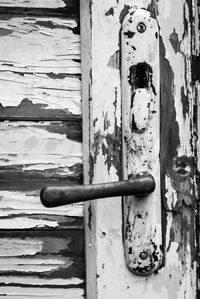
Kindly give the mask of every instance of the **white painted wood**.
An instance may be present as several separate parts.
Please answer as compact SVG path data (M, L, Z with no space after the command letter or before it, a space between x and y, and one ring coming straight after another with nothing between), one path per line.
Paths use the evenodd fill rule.
M0 20L0 76L1 92L0 103L4 106L18 106L25 98L30 100L34 104L41 104L45 105L42 109L62 109L70 112L74 114L81 114L80 73L80 34L73 34L73 29L77 27L77 22L72 19L51 18L50 21L42 17L14 17L7 20Z
M0 101L1 105L5 107L9 106L18 107L23 100L23 99L27 99L33 103L31 104L38 104L43 105L43 110L50 109L61 109L67 112L68 111L74 114L81 114L81 84L80 79L67 76L62 79L54 79L49 77L48 74L24 74L23 76L9 71L5 71L0 73L1 94Z
M61 176L70 172L67 168L77 163L81 163L82 159L82 154L81 143L67 139L65 130L62 122L8 122L10 121L0 123L0 166L22 165L22 170L36 170L55 169Z
M22 277L8 276L10 277L5 276L1 276L1 281L7 284L16 283L21 284L25 284L42 286L46 284L46 281L38 278L32 277L28 277L26 278ZM59 286L61 286L66 285L64 286L73 285L78 285L84 282L84 281L78 278L73 278L69 279L49 279L48 282L49 284L53 284Z
M172 120L175 127L170 131L179 129L180 145L174 145L179 157L184 154L189 157L192 153L191 146L191 129L190 122L193 111L192 104L193 98L184 119L181 98L181 87L184 87L185 95L191 99L190 86L191 79L190 66L191 52L190 43L192 38L190 29L191 23L191 3L187 1L159 1L159 5L154 1L132 1L97 0L93 1L84 1L84 11L82 17L82 22L87 28L82 38L87 40L88 44L84 44L83 56L86 60L88 73L83 86L83 106L86 106L84 118L89 119L90 123L85 132L86 145L84 155L86 166L85 179L92 183L118 180L119 170L110 162L113 148L109 146L108 140L114 131L115 126L121 127L120 107L122 103L119 62L119 52L121 23L131 6L138 8L145 8L158 13L161 36L161 53L164 57L164 63L162 87L166 85L166 90L170 93L169 98L161 91L170 107L175 106L173 118L166 103L162 102L167 114L172 126ZM191 185L193 178L191 173L190 179L176 178L184 184L174 186L173 181L172 173L166 169L164 186L169 185L168 191L163 190L163 202L173 203L177 196L179 204L177 217L176 210L167 210L165 219L166 231L164 237L167 241L164 245L165 261L164 267L155 274L145 277L134 275L127 269L124 256L124 250L122 236L122 214L121 199L106 199L89 204L86 215L88 260L91 259L92 265L88 269L87 299L94 299L125 298L158 299L162 298L169 299L196 299L196 263L193 255L195 247L194 222L195 210L189 201L194 201L193 192ZM170 41L170 36L173 32L174 27L178 35L177 49L174 49ZM175 138L167 141L169 146L175 142ZM189 203L188 207L184 203L184 199ZM166 53L163 54L163 42ZM190 194L185 194L185 190L189 190ZM172 73L167 72L171 66ZM187 32L186 22L189 27ZM166 133L162 131L163 137Z
M80 121L76 124L74 114L81 114L80 36L78 32L78 11L77 2L56 0L37 1L37 0L0 1L1 12L0 29L0 118L14 120L1 122L0 127L0 252L0 295L9 298L75 298L79 299L84 297L84 263L83 248L84 244L83 229L83 207L81 203L60 208L48 209L42 206L39 196L40 190L45 185L81 183L82 147L81 143L72 140L80 140L81 131L79 127ZM69 118L73 118L71 122L43 121L46 119ZM20 121L20 117L24 119L38 119L38 122Z
M7 294L7 298L18 298L20 295L20 299L29 298L50 298L57 299L55 298L64 299L69 299L73 297L79 299L83 298L83 289L77 288L78 289L74 288L67 289L67 291L63 288L57 288L53 289L49 288L32 288L12 287L0 287L0 292L3 294Z
M5 7L29 7L46 8L62 8L66 6L66 5L63 0L46 0L40 1L42 0L1 0L0 2L0 6Z
M16 215L24 214L28 215L35 214L39 215L42 214L54 215L71 216L75 216L82 217L82 204L78 203L62 207L59 207L48 209L41 205L39 198L39 190L31 191L14 191L16 192L10 191L0 191L1 204L0 217L7 217L12 215Z
M122 125L124 145L123 148L123 156L124 180L131 175L136 175L142 172L151 173L155 180L156 188L152 193L144 197L130 196L125 198L123 207L124 215L124 247L127 265L130 270L139 275L148 275L158 269L162 262L162 254L161 250L162 242L160 178L160 161L159 157L160 151L160 96L159 51L159 37L158 24L156 18L151 16L149 11L142 9L130 9L123 21L122 25L121 40L121 69L122 91Z
M28 72L37 72L42 73L46 72L63 73L80 73L80 63L72 60L75 59L80 59L80 36L73 33L73 28L77 28L77 22L72 19L72 20L57 18L52 18L51 20L41 17L14 17L8 20L0 20L1 36L1 46L0 50L1 64L0 70L9 71ZM12 50L14 47L15 51Z
M76 175L72 168L74 165L82 163L82 147L81 143L67 139L65 130L62 131L63 122L2 122L0 125L0 168L1 172L0 185L0 196L1 200L0 209L0 229L44 228L46 227L59 228L59 222L63 221L65 216L76 216L80 217L84 214L82 204L76 204L60 208L48 209L42 206L39 198L41 185L29 188L28 187L23 190L22 186L26 186L26 182L22 181L25 179L27 183L36 180L42 180L45 186L45 180L52 180L52 185L56 178L67 178L71 176ZM6 172L12 176L11 181L8 175L4 176ZM21 180L20 175L26 174ZM55 129L51 131L52 124ZM11 189L15 184L14 190Z

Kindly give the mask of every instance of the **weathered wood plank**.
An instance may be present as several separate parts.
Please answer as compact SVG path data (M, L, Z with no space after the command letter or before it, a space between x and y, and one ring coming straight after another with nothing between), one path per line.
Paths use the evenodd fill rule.
M57 8L61 7L63 8L67 6L68 7L73 7L78 4L76 3L79 1L73 0L66 0L68 1L60 0L20 0L1 0L0 2L0 6L5 7L32 7L51 8Z
M83 213L83 208L82 204L76 204L67 206L60 208L48 209L42 206L39 196L39 189L38 192L18 192L0 191L1 204L0 209L0 229L34 229L38 230L51 229L82 229L83 223L82 217Z
M60 288L54 289L48 288L44 289L38 288L27 288L17 287L19 288L11 287L0 287L0 291L2 295L2 296L6 296L6 298L11 298L30 299L39 298L39 299L43 298L45 299L52 298L57 299L55 298L64 299L71 299L72 297L78 299L83 299L84 297L84 291L85 290L76 288L66 289L58 289Z
M56 231L52 230L44 231L0 231L0 238L1 242L0 249L0 277L13 276L20 278L28 278L29 282L31 277L34 277L40 279L42 284L51 285L48 281L50 279L62 279L62 280L74 278L83 279L85 275L84 258L84 230L66 230L62 230ZM31 285L30 283L24 281L24 284ZM3 283L2 278L0 283Z
M81 114L81 105L80 80L77 78L71 78L64 75L65 78L61 79L51 79L47 74L41 75L34 74L32 75L23 75L6 72L2 72L0 75L0 83L2 87L2 95L0 99L0 117L4 119L7 117L28 117L33 118L37 116L41 118L63 118L67 119L74 115Z
M68 296L70 294L78 295L82 296L84 292L84 288L83 279L85 275L84 258L84 232L79 230L66 230L54 231L50 230L48 231L16 231L12 232L4 231L0 231L0 295L6 294L10 295L23 297L23 295L30 296L34 295L39 297L48 294L54 298L57 298L55 293L57 290L58 297L62 295Z
M84 230L65 229L58 231L52 230L52 229L40 231L24 230L14 230L16 231L6 230L0 230L0 236L1 240L0 245L0 258L19 257L23 258L26 254L27 258L31 255L34 259L37 255L44 259L45 255L72 256L83 257L84 253L84 248L83 244L84 240ZM12 246L13 243L16 246Z
M60 122L9 122L8 121L0 123L0 165L3 172L9 171L15 173L26 172L27 176L32 173L33 177L41 177L52 178L57 176L63 178L71 173L73 165L82 163L82 150L81 143L67 138L66 123ZM5 180L10 179L5 176ZM33 173L38 172L37 176ZM3 180L2 175L0 180ZM45 171L47 171L46 176Z
M74 19L69 20L58 18L53 18L49 19L38 17L31 18L25 17L22 18L18 17L7 20L0 20L0 83L1 81L0 114L0 118L13 117L30 117L34 118L36 113L39 113L38 117L61 118L67 118L70 113L75 114L81 114L80 49L80 36L76 32L77 23ZM15 47L15 51L11 50Z
M0 122L0 195L1 199L0 214L0 229L28 229L38 228L43 229L48 227L57 228L82 226L82 222L79 219L77 224L75 219L68 218L65 216L77 216L81 217L83 212L82 205L72 205L68 207L53 209L44 208L40 202L39 196L41 188L45 186L72 184L78 184L82 183L82 152L81 143L67 138L67 124L62 122Z
M50 73L51 77L51 72L56 74L63 73L76 74L76 73L80 74L80 35L74 33L78 24L74 19L69 20L60 18L52 18L48 21L46 18L38 17L29 18L27 17L18 17L7 20L0 20L0 35L1 47L0 51L1 57L1 63L0 70L21 72L28 73L34 72L39 73Z
M1 17L5 19L9 18L13 16L17 16L21 15L28 16L39 16L54 17L54 16L58 17L62 17L72 19L70 18L75 18L79 21L79 0L45 0L40 1L38 0L16 0L12 1L1 0L0 3L0 13Z

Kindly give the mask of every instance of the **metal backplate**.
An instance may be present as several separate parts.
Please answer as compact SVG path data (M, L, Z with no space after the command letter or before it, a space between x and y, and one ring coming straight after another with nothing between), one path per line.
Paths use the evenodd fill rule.
M160 171L160 163L159 159L160 145L160 94L159 89L160 85L159 66L159 27L156 18L148 11L144 9L130 9L128 13L123 20L121 34L121 69L122 91L122 117L124 146L123 151L124 179L134 174L147 171L152 174L156 182L156 188L154 192L149 195L144 197L128 196L124 198L123 203L124 243L125 255L128 268L133 272L140 275L149 275L158 269L162 262L162 252L161 248L162 242L161 219Z

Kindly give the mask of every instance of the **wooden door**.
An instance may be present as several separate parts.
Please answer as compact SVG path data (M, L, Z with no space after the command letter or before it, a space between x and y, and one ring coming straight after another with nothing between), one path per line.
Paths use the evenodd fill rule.
M121 87L122 70L121 51L121 32L123 20L131 9L144 9L157 19L160 28L157 34L159 41L160 81L160 91L156 90L160 103L159 111L154 112L160 114L160 146L159 153L161 187L162 221L156 225L162 225L162 244L163 259L159 269L149 276L136 275L127 269L124 251L122 198L115 198L98 200L87 204L85 210L87 284L87 298L144 299L148 298L161 299L192 299L199 298L199 278L198 269L199 237L199 215L198 208L199 186L199 73L199 2L183 0L172 1L128 0L124 1L84 0L81 3L81 18L83 81L83 99L84 175L86 183L110 182L123 179L122 151L124 146L122 117L123 103L123 91ZM129 37L134 36L135 32L130 32Z
M81 79L80 58L79 1L63 1L59 0L43 1L34 0L24 1L2 1L0 3L0 132L0 296L11 298L82 298L84 294L84 282L85 276L84 251L83 209L82 204L48 210L41 205L39 196L41 188L46 185L82 184L81 107Z

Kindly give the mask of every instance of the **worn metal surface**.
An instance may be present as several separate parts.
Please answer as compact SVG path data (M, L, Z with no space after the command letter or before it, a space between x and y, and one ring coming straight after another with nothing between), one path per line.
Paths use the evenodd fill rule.
M83 202L96 199L107 198L116 196L135 195L140 196L141 201L150 193L155 190L155 181L153 177L147 173L141 173L134 176L133 174L128 180L124 180L119 182L114 182L97 184L89 185L77 186L49 187L43 188L40 195L42 204L47 207L53 207L75 203L83 201Z
M0 295L9 298L84 298L85 273L84 250L83 205L77 204L62 208L47 209L42 206L39 196L41 187L51 185L82 184L82 157L81 94L80 45L78 1L29 1L18 0L14 1L0 1L0 120L0 269Z
M159 32L158 23L155 15L144 9L139 9L131 8L122 23L121 42L121 70L122 92L122 125L124 145L123 148L123 164L124 176L127 177L140 171L149 171L155 179L156 186L155 191L141 201L137 196L126 197L123 204L124 218L124 235L123 237L126 260L128 268L133 272L140 275L148 275L157 270L160 266L162 262L162 244L161 205L160 182L160 163L159 159L160 147L160 90L159 55Z
M172 1L164 1L136 0L132 1L96 0L94 1L81 1L83 10L82 21L84 25L83 38L83 50L84 66L87 74L83 82L84 110L84 123L86 132L84 137L85 147L85 179L93 183L104 181L112 181L121 178L121 158L120 154L121 140L121 93L119 53L121 23L131 7L138 8L142 7L157 15L160 29L160 59L161 81L161 149L160 154L161 168L163 227L163 242L164 262L158 272L148 277L138 277L131 273L126 267L124 256L122 237L122 217L121 200L98 201L87 206L86 216L87 248L88 254L87 259L93 261L88 268L88 298L140 298L193 299L197 298L197 275L196 210L197 195L195 186L196 178L196 106L198 90L198 63L199 43L197 2L184 0ZM90 153L86 154L89 147Z

